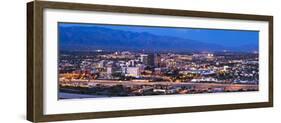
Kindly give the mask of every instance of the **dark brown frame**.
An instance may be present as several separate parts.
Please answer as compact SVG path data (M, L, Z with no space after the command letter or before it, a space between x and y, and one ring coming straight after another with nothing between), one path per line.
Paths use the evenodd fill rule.
M37 1L27 3L27 120L34 122L59 121L64 120L76 120L85 119L104 118L113 117L134 116L147 115L166 114L175 113L194 112L207 111L222 110L239 109L252 108L269 107L273 107L273 16L255 15L242 14L224 13L210 12L192 11L182 10L160 9L150 8L130 7L120 6L98 5L90 4L70 3ZM121 13L134 13L141 14L162 15L177 16L200 17L211 18L232 19L247 20L264 21L269 22L269 39L268 37L269 45L269 81L268 79L269 87L269 101L267 102L244 103L240 104L213 105L205 106L180 107L172 108L171 107L155 109L128 110L120 111L116 111L84 113L63 114L53 115L44 115L43 110L43 63L43 12L45 8L75 10L92 11L114 12Z

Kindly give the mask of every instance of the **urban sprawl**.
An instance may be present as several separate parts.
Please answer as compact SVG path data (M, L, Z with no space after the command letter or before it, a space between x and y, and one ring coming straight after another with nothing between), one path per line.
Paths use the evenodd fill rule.
M59 99L80 98L115 97L128 96L159 95L182 94L212 93L221 92L231 92L254 91L258 91L259 75L259 69L258 53L216 52L212 53L208 52L190 52L184 53L162 52L149 52L123 51L113 52L101 50L97 50L92 52L61 52L59 56L59 61L58 65L59 73Z

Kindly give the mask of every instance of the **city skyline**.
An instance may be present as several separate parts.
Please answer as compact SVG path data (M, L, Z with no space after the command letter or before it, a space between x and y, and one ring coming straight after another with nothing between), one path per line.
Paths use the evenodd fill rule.
M259 61L258 46L241 46L245 39L247 44L253 44L258 42L258 32L250 31L216 30L181 28L150 27L111 25L79 24L59 23L59 56L58 69L59 73L58 78L59 89L58 94L58 99L102 98L115 97L163 95L186 94L221 93L259 91ZM221 43L217 44L179 37L177 34L184 34L181 31L196 33L202 33L202 35L194 34L193 37L206 37L204 33L208 33L210 39L231 39L235 38L237 47L230 48L222 45L225 44L232 45L230 43L219 41Z

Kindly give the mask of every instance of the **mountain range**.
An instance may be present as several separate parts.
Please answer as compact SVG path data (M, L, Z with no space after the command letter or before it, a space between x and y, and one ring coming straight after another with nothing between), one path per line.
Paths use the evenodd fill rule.
M112 29L104 27L90 26L60 26L59 29L59 42L60 50L65 50L69 51L74 50L79 50L83 51L88 50L94 50L99 49L116 51L117 50L129 50L162 51L173 51L177 52L200 51L221 51L225 50L234 51L254 51L258 50L258 46L248 45L241 46L237 47L227 47L219 44L207 43L202 41L198 41L190 39L176 37L170 36L156 35L151 33L143 32L137 32Z

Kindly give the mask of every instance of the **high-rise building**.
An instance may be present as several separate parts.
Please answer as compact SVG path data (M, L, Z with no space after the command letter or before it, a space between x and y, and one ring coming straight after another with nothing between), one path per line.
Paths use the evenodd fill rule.
M155 67L159 67L161 62L161 58L160 54L154 54L154 65Z
M145 65L149 66L153 66L157 65L158 66L160 62L161 59L159 54L154 54L150 53L152 54L144 54L140 55L140 61Z
M141 54L140 56L140 60L143 64L147 65L148 63L148 55L146 54Z
M155 66L155 58L154 54L148 54L147 65L150 66Z

